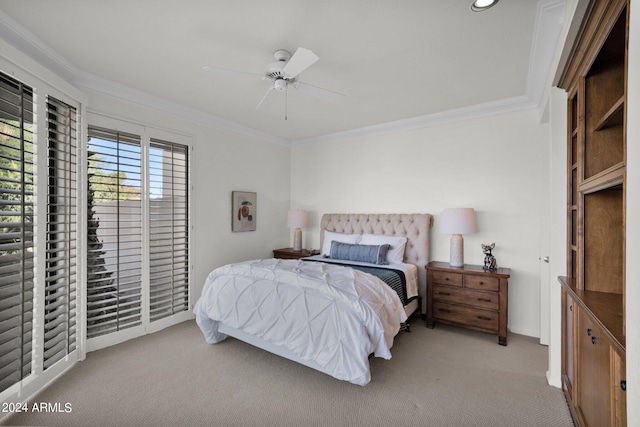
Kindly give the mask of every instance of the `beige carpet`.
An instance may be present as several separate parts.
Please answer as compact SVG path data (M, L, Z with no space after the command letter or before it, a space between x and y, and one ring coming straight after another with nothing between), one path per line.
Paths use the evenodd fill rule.
M552 427L573 426L562 392L546 384L547 348L538 344L536 339L510 334L508 347L498 346L497 337L441 325L430 331L419 318L413 319L412 332L399 334L392 350L393 358L389 361L376 358L371 360L372 380L365 388L347 383L250 346L231 338L217 345L207 345L194 321L186 322L157 333L89 354L87 358L38 395L33 402L71 404L71 412L54 414L22 414L3 420L6 425L95 426L386 426L547 426Z

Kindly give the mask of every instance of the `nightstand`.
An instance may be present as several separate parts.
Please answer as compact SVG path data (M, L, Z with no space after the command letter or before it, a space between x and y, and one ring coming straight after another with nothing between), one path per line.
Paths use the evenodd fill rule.
M319 254L321 252L317 250L310 251L306 249L302 249L301 251L296 251L291 248L284 248L280 249L277 249L273 251L274 258L285 259L299 259L301 258Z
M508 280L510 276L510 268L499 268L494 271L484 270L482 266L466 264L461 268L451 267L447 262L434 262L427 264L427 327L432 329L437 321L479 331L498 335L500 345L507 346L508 296Z

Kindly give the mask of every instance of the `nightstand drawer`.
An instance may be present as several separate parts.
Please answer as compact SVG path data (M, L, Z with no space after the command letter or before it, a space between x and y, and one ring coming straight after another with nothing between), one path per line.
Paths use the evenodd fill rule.
M434 301L433 304L433 315L436 319L460 324L471 328L478 329L488 332L497 332L499 324L499 316L498 312L467 307L455 305Z
M483 290L490 291L499 291L499 278L486 277L473 275L464 275L464 287L466 288Z
M440 284L445 285L462 287L463 279L463 275L461 274L444 272L434 271L433 274L433 284Z
M484 292L466 289L461 289L439 285L434 285L433 290L433 295L434 301L456 304L463 304L486 309L495 310L499 310L499 294L492 292Z

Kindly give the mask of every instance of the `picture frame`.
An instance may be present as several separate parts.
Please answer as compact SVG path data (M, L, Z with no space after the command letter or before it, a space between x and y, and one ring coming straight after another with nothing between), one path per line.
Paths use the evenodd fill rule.
M257 211L257 192L236 191L232 191L232 232L256 231Z

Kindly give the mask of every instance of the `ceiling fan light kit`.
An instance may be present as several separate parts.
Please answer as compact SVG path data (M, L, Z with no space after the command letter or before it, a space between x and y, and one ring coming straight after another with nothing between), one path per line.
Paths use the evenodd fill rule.
M274 84L274 88L279 91L283 91L287 89L288 83L284 78L279 78L275 80Z
M286 107L286 93L289 85L313 96L335 103L339 103L344 100L345 95L336 92L300 82L297 76L319 60L319 57L312 51L303 47L299 47L292 56L289 51L282 49L276 50L273 55L275 60L267 65L264 75L253 74L244 72L213 67L203 67L204 70L208 71L248 76L253 78L258 77L264 80L270 81L273 85L269 88L257 107L259 109L270 109L274 104L275 93L280 92L285 92L285 109Z

